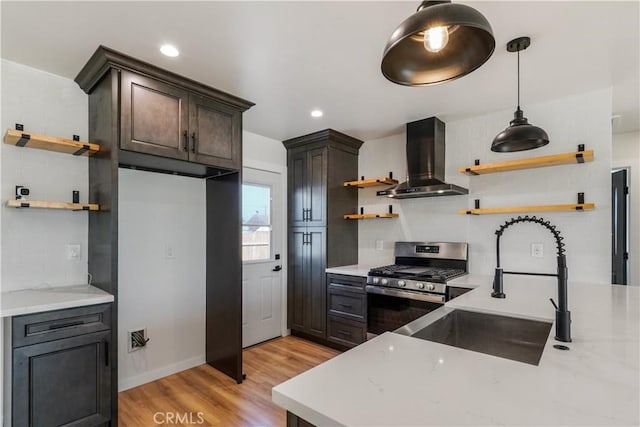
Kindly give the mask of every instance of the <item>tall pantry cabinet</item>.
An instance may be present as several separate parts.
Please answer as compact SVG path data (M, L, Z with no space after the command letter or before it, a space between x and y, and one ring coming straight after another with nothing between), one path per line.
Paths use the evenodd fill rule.
M331 129L310 134L282 142L287 149L288 189L288 325L294 335L315 339L325 340L327 336L326 320L327 316L326 303L327 295L325 273L327 267L358 264L358 222L343 219L343 214L357 212L358 192L343 186L343 182L358 179L358 153L362 141Z

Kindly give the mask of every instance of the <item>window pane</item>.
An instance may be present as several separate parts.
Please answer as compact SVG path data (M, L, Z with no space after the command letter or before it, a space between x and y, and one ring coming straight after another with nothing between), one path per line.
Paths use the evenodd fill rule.
M242 209L242 253L243 261L267 260L271 258L271 206L270 187L252 184L243 184Z

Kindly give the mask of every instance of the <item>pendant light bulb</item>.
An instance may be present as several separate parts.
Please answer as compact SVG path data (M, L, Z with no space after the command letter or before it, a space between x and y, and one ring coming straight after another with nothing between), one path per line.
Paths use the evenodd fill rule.
M447 44L449 40L449 32L447 26L437 26L429 29L425 31L424 38L424 46L427 51L434 53L441 51Z

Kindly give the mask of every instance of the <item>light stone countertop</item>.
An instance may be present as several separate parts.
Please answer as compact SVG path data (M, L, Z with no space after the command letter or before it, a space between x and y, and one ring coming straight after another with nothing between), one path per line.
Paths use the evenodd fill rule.
M352 265L336 267L326 268L325 273L338 274L354 276L362 277L366 278L370 269L376 267L375 265L363 264L355 264L357 265Z
M553 349L555 327L552 327L539 365L535 366L388 332L273 388L272 399L278 405L316 425L377 426L472 425L640 425L640 287L569 283L569 308L572 313L572 341L569 352ZM476 284L477 288L447 303L446 309L463 309L549 320L554 319L554 310L549 301L550 297L556 298L556 283L554 279L505 276L506 300L490 298L490 276L470 276L460 279L467 285Z
M73 286L49 287L2 292L1 299L0 317L8 317L83 306L113 302L114 296L98 288L88 285L77 285Z

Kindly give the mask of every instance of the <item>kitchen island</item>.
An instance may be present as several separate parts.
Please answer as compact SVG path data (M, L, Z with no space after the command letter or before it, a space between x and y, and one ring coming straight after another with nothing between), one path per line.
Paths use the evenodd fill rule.
M639 327L640 288L620 286L569 283L569 307L572 313L572 342L568 351L557 350L552 327L538 366L518 362L390 332L385 333L272 389L273 402L313 425L378 426L466 425L638 425L640 421L640 332ZM490 298L491 277L470 275L456 280L476 289L447 303L441 310L462 309L553 322L555 312L548 298L556 298L556 281L548 278L505 278L506 300Z

